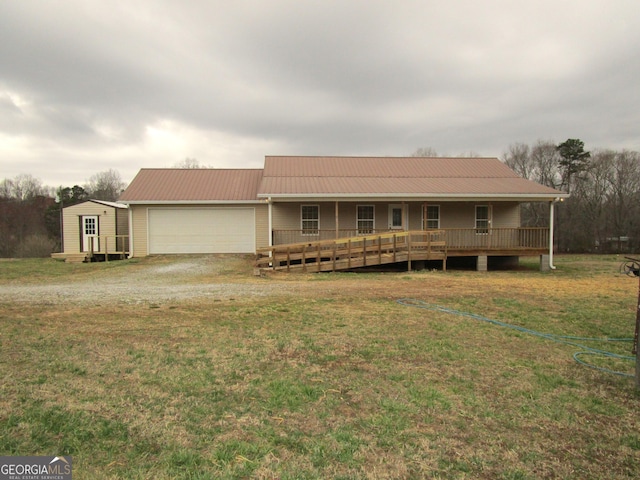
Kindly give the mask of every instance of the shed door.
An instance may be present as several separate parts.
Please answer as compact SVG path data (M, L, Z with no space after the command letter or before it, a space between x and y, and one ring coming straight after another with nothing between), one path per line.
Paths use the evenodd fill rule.
M149 254L194 253L255 253L255 208L213 208L157 208L149 209L148 216Z
M91 247L91 242L93 238L93 251L97 253L100 249L99 245L98 230L98 216L82 216L81 224L82 240L82 251L86 252L90 251Z

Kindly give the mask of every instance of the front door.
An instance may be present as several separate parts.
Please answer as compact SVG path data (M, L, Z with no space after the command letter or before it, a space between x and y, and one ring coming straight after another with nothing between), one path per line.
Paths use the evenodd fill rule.
M93 251L96 252L100 250L99 246L98 231L98 216L82 216L82 251L86 252L90 251L91 247L91 242L93 238Z
M389 229L394 230L399 229L403 229L404 221L403 214L403 210L404 210L402 205L389 205Z

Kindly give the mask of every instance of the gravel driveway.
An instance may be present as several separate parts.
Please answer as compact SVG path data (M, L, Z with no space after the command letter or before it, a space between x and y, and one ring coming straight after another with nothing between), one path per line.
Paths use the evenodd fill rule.
M235 268L245 267L241 272L246 271L246 259L203 257L194 259L165 260L159 265L152 261L111 270L104 270L99 274L77 279L72 276L57 279L49 283L26 283L14 282L0 286L0 302L24 302L49 305L64 304L106 304L167 303L181 301L192 301L206 299L227 299L292 294L299 290L298 282L284 281L255 277L250 273L227 273Z

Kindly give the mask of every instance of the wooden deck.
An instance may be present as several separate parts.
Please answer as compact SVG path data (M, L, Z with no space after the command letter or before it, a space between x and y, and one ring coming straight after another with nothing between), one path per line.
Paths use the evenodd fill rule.
M378 265L407 262L409 271L414 261L441 261L443 270L446 270L447 258L481 256L513 257L542 255L547 253L549 248L549 228L520 227L515 228L465 229L450 229L382 232L359 236L347 231L339 231L347 235L340 238L329 239L330 231L317 231L317 240L292 242L259 249L255 268L262 270L299 271L314 272L345 270ZM305 239L302 231L274 231L274 239Z
M98 236L90 237L89 248L88 252L68 252L52 253L51 257L55 259L62 260L68 263L82 263L94 261L108 261L114 259L126 259L129 253L129 235L100 235Z
M413 231L389 233L280 245L259 249L255 268L262 270L321 272L343 270L379 265L407 262L410 270L412 261L440 260L444 269L446 269L447 247L444 230L431 230L429 231Z

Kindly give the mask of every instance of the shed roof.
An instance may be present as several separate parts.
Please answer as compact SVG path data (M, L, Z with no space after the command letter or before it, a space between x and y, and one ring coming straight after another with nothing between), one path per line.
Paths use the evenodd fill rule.
M169 168L167 169L141 169L126 190L120 197L119 201L128 203L163 202L179 203L184 202L236 202L257 201L257 193L263 169L183 169Z
M122 203L108 201L93 199L88 199L77 203L66 206L64 206L64 210L82 205L86 203L93 203L98 204L102 206L107 206L113 208L122 209L126 209L129 207Z
M296 197L345 196L398 197L402 196L441 197L483 197L550 198L567 195L562 192L522 178L497 158L398 157L316 157L266 156L263 178L258 193L258 197L289 198Z

